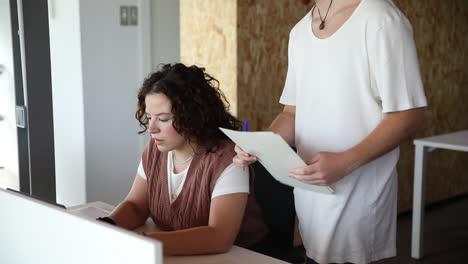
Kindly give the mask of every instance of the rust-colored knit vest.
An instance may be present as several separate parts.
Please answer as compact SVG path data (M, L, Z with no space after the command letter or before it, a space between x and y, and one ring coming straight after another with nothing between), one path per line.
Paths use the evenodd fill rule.
M167 174L167 163L168 155L159 151L153 140L150 141L143 154L143 164L144 170L147 176L149 200L149 208L152 219L158 227L165 231L179 230L208 225L209 215L211 200L211 195L217 180L221 174L232 162L233 157L236 155L234 151L234 143L227 141L214 153L206 153L196 154L191 162L185 182L180 193L175 201L171 205L169 200ZM254 198L253 185L253 170L250 170L251 174L250 183L250 192L244 217L239 233L235 242L236 245L247 247L251 246L260 240L269 231L264 223L260 209Z

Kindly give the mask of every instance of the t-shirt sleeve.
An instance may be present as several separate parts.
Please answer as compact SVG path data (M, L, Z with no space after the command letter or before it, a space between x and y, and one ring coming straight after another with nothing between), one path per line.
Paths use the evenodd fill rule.
M384 22L377 31L374 38L370 38L369 47L369 62L373 80L375 85L374 92L377 100L381 101L383 112L388 112L401 111L414 108L426 106L427 102L424 92L413 34L412 27L406 18L402 18Z
M286 79L282 94L280 98L280 103L284 105L296 105L296 74L295 69L293 51L294 53L293 44L293 36L292 32L289 37L288 50L288 66Z
M213 199L218 196L235 193L249 193L249 168L245 167L238 166L234 164L231 164L225 169L217 180L214 187L212 194L211 199Z
M147 180L147 179L143 166L141 159L137 170L137 175L138 175L144 179Z

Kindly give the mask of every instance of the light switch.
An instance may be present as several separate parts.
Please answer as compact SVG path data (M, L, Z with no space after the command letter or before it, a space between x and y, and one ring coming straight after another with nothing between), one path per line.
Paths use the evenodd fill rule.
M26 128L26 107L24 106L17 106L15 107L16 119L16 126L20 128Z
M125 26L129 24L129 10L128 6L120 6L120 24L121 26Z
M138 24L138 7L136 6L129 6L129 25L137 26Z

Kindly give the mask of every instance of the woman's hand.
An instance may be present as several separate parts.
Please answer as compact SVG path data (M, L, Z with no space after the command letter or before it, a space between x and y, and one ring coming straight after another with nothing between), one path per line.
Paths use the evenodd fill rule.
M240 146L236 145L234 149L237 154L233 159L233 163L234 163L240 166L247 166L255 162L257 158L254 156L244 151Z

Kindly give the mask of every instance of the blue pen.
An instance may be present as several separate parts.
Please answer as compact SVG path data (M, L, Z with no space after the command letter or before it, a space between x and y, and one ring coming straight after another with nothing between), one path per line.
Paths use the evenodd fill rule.
M248 127L248 120L244 120L243 127L243 131L248 131L249 130Z

